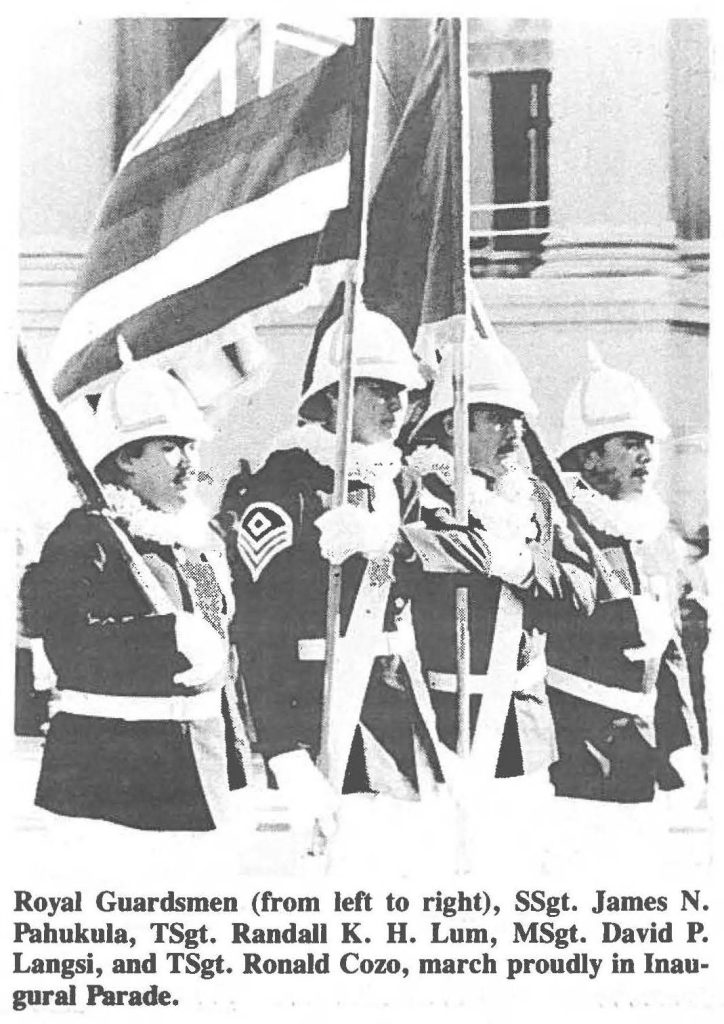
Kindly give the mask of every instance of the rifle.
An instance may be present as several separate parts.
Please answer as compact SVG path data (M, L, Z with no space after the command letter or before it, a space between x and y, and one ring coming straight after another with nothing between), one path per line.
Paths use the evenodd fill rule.
M70 481L74 486L86 510L99 518L112 542L120 552L146 602L148 613L163 615L174 614L178 611L146 563L136 550L128 536L115 521L99 480L83 459L59 412L46 397L29 362L19 338L17 348L18 364L23 378L30 392L41 420L62 460ZM245 734L239 741L239 751L245 776L250 779L254 771L246 731L248 724L244 722Z
M112 541L120 550L125 561L146 601L150 613L169 614L177 611L158 581L134 547L130 539L114 520L100 482L95 474L85 463L59 412L47 398L30 364L20 339L18 339L17 354L19 369L31 395L41 420L65 467L69 480L75 488L83 505L90 514L99 516Z

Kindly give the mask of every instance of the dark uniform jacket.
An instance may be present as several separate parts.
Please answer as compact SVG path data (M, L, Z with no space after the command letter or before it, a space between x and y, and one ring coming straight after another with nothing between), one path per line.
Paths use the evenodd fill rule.
M40 560L25 577L24 596L34 633L40 636L57 677L60 710L51 718L36 797L37 805L63 815L103 819L143 829L204 830L213 828L222 818L230 789L243 785L242 757L244 736L229 684L232 666L197 690L175 684L173 675L190 667L176 647L175 614L153 615L106 522L99 516L74 509L47 539ZM225 561L223 546L194 551L132 536L134 545L178 609L202 615L226 638L231 599L220 586L219 558ZM203 717L187 701L205 690Z
M685 658L681 647L675 586L676 554L671 533L665 529L652 541L632 541L589 523L587 527L618 585L627 596L651 595L669 617L670 629L661 649L649 652L649 658L630 660L624 650L646 650L633 602L622 596L611 599L609 584L599 578L597 609L586 623L564 615L558 621L549 638L550 692L560 757L551 772L557 792L562 795L622 802L651 801L657 788L670 789L681 787L681 780L668 759L672 752L690 746L696 737Z
M455 592L461 586L468 592L470 639L471 736L475 734L479 713L485 716L485 694L502 683L489 669L494 640L504 624L500 612L503 589L507 609L519 605L516 634L502 640L511 646L511 662L517 673L502 736L496 772L497 777L510 777L547 769L555 757L555 741L545 684L545 637L564 605L583 618L593 610L595 584L590 567L565 526L554 517L551 493L539 480L530 480L530 526L520 544L530 552L532 567L525 578L512 587L487 571L486 536L494 551L495 535L472 511L469 518L469 540L480 542L481 560L477 569L472 554L468 572L426 571L414 587L413 614L420 655L430 684L441 739L454 749L457 737ZM454 498L452 488L435 473L424 473L418 516L423 523L444 538L453 518Z
M233 480L227 489L222 517L226 524L235 587L236 615L233 630L259 749L267 758L304 747L315 760L320 751L329 563L321 556L316 521L330 506L334 480L333 469L300 445L275 451L260 471L250 478ZM346 775L345 791L373 790L408 796L418 787L423 770L427 779L440 774L431 745L432 715L424 688L412 696L407 673L396 651L395 638L408 604L393 581L384 615L383 636L374 661ZM341 594L341 635L345 634L368 562L360 553L344 561ZM375 487L350 477L349 502L370 511L375 510Z

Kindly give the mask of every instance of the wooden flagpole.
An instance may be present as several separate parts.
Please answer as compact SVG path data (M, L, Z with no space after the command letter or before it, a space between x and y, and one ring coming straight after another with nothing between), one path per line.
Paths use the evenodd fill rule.
M349 447L352 435L354 373L354 329L355 313L361 302L361 283L358 279L360 271L364 274L367 246L367 230L371 192L371 159L370 128L373 124L374 106L373 72L375 55L375 36L373 23L363 27L358 21L358 33L367 31L369 63L368 91L366 99L365 150L360 210L360 232L358 256L348 261L346 270L343 315L343 331L336 427L335 469L333 499L333 508L342 507L347 502L348 484L347 472ZM326 625L326 654L319 767L327 777L331 777L332 741L330 712L332 691L337 681L338 642L341 630L341 607L342 565L330 564L328 586Z
M469 510L468 488L469 468L469 440L467 374L467 329L468 307L467 284L470 238L469 183L469 128L468 103L467 25L465 19L448 19L449 82L448 95L448 120L453 137L450 172L454 216L458 218L453 237L459 241L453 252L453 295L455 308L463 312L454 318L453 363L455 499L455 520L467 525ZM470 638L468 588L458 587L455 596L458 735L457 750L461 757L468 757L470 752Z

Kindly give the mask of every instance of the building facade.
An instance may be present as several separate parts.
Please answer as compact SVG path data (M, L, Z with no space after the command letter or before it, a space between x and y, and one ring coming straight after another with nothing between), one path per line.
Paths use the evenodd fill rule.
M594 341L608 361L641 377L663 406L673 433L662 460L660 486L683 533L692 535L706 523L709 290L709 35L706 21L562 22L539 19L470 20L471 266L477 288L503 341L518 354L531 379L541 412L540 431L555 450L565 396L586 367L587 341ZM147 112L148 96L165 91L216 25L199 18L197 37L181 39L170 22L89 21L35 31L25 47L26 76L21 90L20 328L35 364L42 367L67 304L98 207L124 145ZM281 26L248 22L223 24L125 152L125 160L166 133L186 129L211 106L220 113L293 77L351 35L350 22L328 20ZM209 498L212 503L241 456L258 463L285 415L290 421L321 298L311 296L258 317L256 329L276 360L270 388L244 398L225 410L204 459L212 469ZM17 396L18 415L30 453L21 483L22 544L30 558L74 496L25 395ZM428 21L390 20L379 23L378 46L386 93L375 141L378 166L396 124L430 34ZM171 72L154 69L160 51L166 53ZM77 89L78 79L92 82L92 88Z

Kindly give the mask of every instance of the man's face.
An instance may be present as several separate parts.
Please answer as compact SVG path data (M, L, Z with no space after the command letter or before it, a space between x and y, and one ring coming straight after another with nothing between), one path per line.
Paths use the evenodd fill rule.
M355 382L352 421L352 441L360 444L367 445L385 441L394 441L398 436L404 422L407 409L407 393L400 385L374 378L358 378ZM336 416L337 399L332 397L333 412Z
M160 438L147 440L139 457L120 454L117 462L125 474L127 486L148 505L165 512L176 511L183 508L195 490L198 459L196 442L181 438Z
M621 500L643 493L651 477L654 440L649 436L637 433L620 433L607 438L595 449L589 449L584 459L582 473L585 480L598 491L615 500Z
M523 440L524 418L520 412L502 406L486 405L477 405L471 408L469 439L469 456L471 469L492 478L499 478L519 464Z

